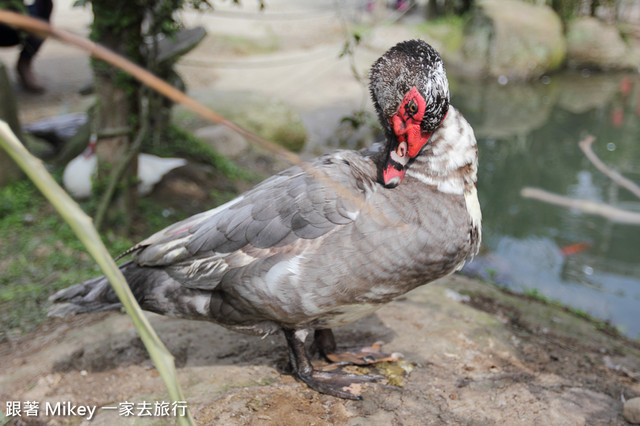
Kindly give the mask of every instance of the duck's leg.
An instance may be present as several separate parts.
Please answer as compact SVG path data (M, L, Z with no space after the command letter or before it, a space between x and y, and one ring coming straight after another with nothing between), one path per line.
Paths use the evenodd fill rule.
M322 371L314 370L306 350L305 343L306 338L309 332L307 329L296 330L288 329L283 329L288 344L290 363L292 370L292 374L299 380L305 383L311 388L319 392L342 398L356 400L362 399L362 395L359 394L359 388L358 384L378 381L382 376L359 375L346 373L339 370L327 371Z
M311 345L311 350L312 354L318 354L326 359L328 354L336 353L337 347L334 335L331 329L316 329L314 332L314 339Z
M346 348L342 350L338 350L333 333L330 329L317 329L314 334L314 339L311 348L327 360L333 363L340 364L369 365L385 361L392 362L397 361L403 357L398 353L388 353L380 352L381 342L377 342L369 346L354 348Z

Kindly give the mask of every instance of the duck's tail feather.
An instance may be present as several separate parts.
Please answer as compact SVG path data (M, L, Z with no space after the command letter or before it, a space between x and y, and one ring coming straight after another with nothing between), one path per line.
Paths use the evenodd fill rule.
M208 320L210 316L210 308L212 295L210 291L189 288L172 278L166 271L161 268L139 266L132 260L119 266L132 292L142 309L161 314L182 318ZM70 287L59 291L49 298L53 305L48 310L48 317L60 317L77 314L119 309L122 305L106 277L102 276Z
M115 292L106 277L102 276L72 286L68 288L61 290L49 297L49 301L52 303L47 312L48 317L62 317L70 315L119 309L121 304ZM127 269L131 266L132 262L127 262L120 267L121 271L126 274Z

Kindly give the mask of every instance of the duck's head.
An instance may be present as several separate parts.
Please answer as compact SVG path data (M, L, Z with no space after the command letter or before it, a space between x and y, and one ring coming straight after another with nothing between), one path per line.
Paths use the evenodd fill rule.
M429 140L431 135L443 121L449 106L449 86L442 60L436 51L428 44L421 40L410 40L398 44L389 50L373 64L370 75L370 90L375 107L386 134L387 142L384 161L381 165L381 178L385 186L394 187L401 183L410 160L418 155Z

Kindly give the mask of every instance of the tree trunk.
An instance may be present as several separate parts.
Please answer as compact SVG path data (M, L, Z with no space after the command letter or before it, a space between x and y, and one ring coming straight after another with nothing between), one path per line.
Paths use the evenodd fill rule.
M21 131L21 127L19 122L16 102L11 83L4 65L0 60L0 119L6 122L21 141L24 141ZM17 179L21 177L22 173L20 169L4 150L0 149L0 186L6 185L9 181Z
M126 73L117 70L100 61L92 62L97 98L96 116L93 131L98 135L98 140L96 153L98 158L97 195L105 188L112 172L132 148L132 142L138 130L141 118L139 106L140 84ZM92 39L123 55L134 62L141 63L140 47L143 42L141 31L144 9L131 0L92 0L94 18L92 28ZM129 229L132 217L137 207L137 152L121 180L105 219L111 224L115 221L124 228L125 232ZM110 136L100 137L106 134Z
M136 113L125 90L114 84L112 78L95 72L94 77L99 106L97 111L95 129L98 135L98 142L96 146L96 154L98 159L97 190L96 197L102 197L112 173L118 164L122 162L128 151L132 149L132 135L135 129L132 123L132 119ZM137 208L137 189L136 185L137 167L137 161L131 161L121 179L117 190L112 199L108 210L104 216L107 222L112 224L116 222L123 227L124 233L128 230L132 216ZM115 132L116 136L100 137L101 134L113 135ZM136 154L133 159L138 159Z

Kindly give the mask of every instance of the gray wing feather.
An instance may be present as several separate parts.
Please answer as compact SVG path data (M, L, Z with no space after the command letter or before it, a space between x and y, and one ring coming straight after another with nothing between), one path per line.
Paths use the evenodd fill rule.
M291 216L287 217L277 217L265 223L264 225L251 240L254 247L261 248L267 248L276 246L284 240L290 235L291 223Z
M322 236L339 226L352 222L357 212L357 202L343 199L335 189L335 184L347 189L348 196L362 199L366 196L359 181L363 175L371 175L375 180L375 167L372 162L356 153L341 153L340 159L346 155L355 156L348 162L340 161L328 155L315 162L310 174L296 167L268 179L237 199L220 208L205 212L183 221L155 234L134 247L133 251L137 250L136 263L146 266L163 266L171 276L186 286L207 289L214 288L229 270L260 258L248 255L244 249L252 247L262 249L260 256L271 256L269 248L277 247L282 248L300 239L311 240ZM353 163L362 167L366 172L353 173Z

